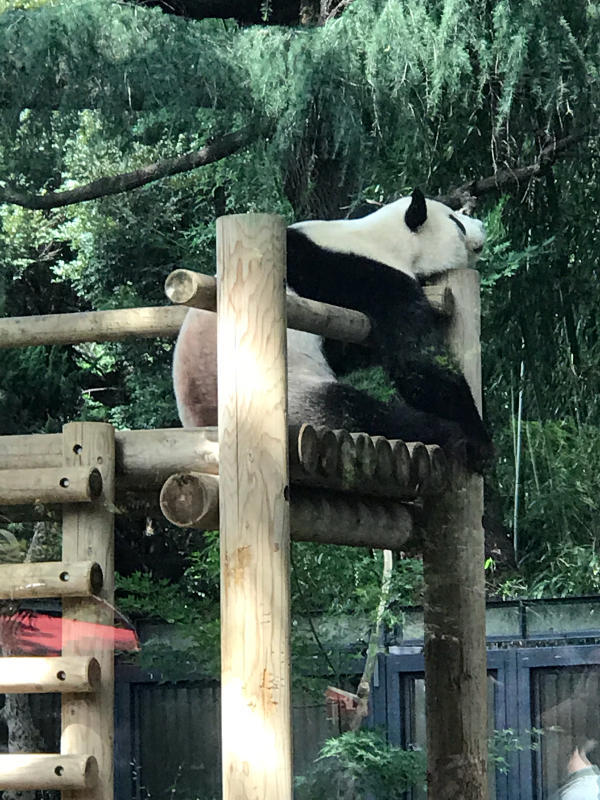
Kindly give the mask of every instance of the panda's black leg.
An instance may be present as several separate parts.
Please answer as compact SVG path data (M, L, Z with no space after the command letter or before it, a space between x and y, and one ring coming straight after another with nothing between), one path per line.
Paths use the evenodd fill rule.
M482 464L490 460L493 454L493 449L491 439L477 409L468 385L462 373L443 357L437 358L418 358L404 361L401 372L394 370L392 376L396 389L411 406L436 417L456 423L462 430L470 454L468 461Z
M420 441L426 444L438 444L445 448L448 454L475 471L481 471L483 463L478 453L470 447L464 432L457 423L414 408L396 400L386 403L377 400L347 384L331 382L318 385L290 403L289 418L291 425L307 422L332 428L344 428L351 431L361 431L373 435L381 435L391 439L401 439L405 441Z

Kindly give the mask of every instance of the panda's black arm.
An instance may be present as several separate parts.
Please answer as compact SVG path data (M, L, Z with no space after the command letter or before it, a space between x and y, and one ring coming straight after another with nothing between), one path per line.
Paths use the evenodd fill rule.
M439 356L432 359L422 356L408 358L402 365L402 369L391 367L390 372L394 386L408 404L427 413L458 423L471 446L478 451L482 462L492 457L491 438L476 407L471 391L463 375L446 356Z

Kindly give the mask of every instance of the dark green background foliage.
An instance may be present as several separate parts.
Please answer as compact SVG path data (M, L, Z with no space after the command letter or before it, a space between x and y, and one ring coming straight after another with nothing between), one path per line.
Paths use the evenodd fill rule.
M240 25L234 20L190 20L132 3L97 0L0 2L0 199L6 190L37 194L64 190L197 149L240 127L255 131L254 142L225 160L122 194L39 212L0 202L0 313L9 315L111 308L162 303L163 279L175 265L211 272L214 264L214 217L223 212L270 211L293 218L345 216L367 203L387 202L419 185L432 197L471 181L532 165L546 147L571 135L577 140L532 180L526 176L480 196L475 213L488 223L489 243L482 260L484 385L487 417L497 444L497 465L487 482L497 502L496 523L512 526L516 449L514 420L521 391L523 412L519 526L519 569L508 581L497 571L492 578L496 591L562 593L598 590L596 496L600 382L597 301L599 184L597 180L600 17L597 5L578 0L476 2L472 0L355 0L326 25ZM158 427L178 424L170 383L171 341L0 351L0 433L54 431L71 418L103 419L128 427ZM313 613L343 608L375 607L381 565L369 553L296 549L296 608ZM419 565L399 573L398 598L419 600ZM121 525L121 537L135 541L146 534L133 522ZM184 568L191 565L188 546L175 538L173 548ZM146 560L139 568L161 570L161 560ZM197 549L194 564L211 555L209 547ZM212 603L216 604L216 574L212 574Z

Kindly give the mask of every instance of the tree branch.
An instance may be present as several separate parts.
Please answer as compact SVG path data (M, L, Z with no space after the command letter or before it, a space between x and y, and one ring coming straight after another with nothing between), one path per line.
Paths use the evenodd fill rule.
M258 128L252 126L230 133L198 150L179 156L150 164L133 171L113 176L103 177L73 189L43 194L31 194L0 184L0 203L11 203L33 210L47 210L133 190L159 179L192 170L220 160L240 150L255 140L259 134Z
M500 170L491 176L470 182L452 190L447 194L434 198L456 210L474 204L474 199L491 192L517 188L524 182L528 181L538 176L554 164L558 157L573 145L588 138L593 134L586 132L577 132L560 140L556 140L542 149L536 161L530 165L511 169Z

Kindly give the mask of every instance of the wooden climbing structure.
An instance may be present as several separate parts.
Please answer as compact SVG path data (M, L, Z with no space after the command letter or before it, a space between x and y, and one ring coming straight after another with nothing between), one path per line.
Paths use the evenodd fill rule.
M217 280L179 269L168 278L166 290L172 302L218 311L219 429L116 431L103 423L70 423L61 434L0 437L0 511L7 519L63 518L63 558L60 563L0 566L0 598L61 597L63 604L63 653L57 658L6 657L0 661L0 692L60 691L63 696L61 753L52 755L14 754L0 756L0 789L62 789L71 798L112 799L113 642L76 636L68 627L79 622L113 625L113 514L161 514L177 525L221 529L222 738L224 800L292 800L292 765L290 681L289 540L294 539L400 550L410 545L423 551L426 583L425 612L429 795L433 800L486 798L486 693L481 479L448 464L441 448L304 425L288 429L286 325L346 341L365 341L371 322L361 313L285 294L285 227L282 219L268 214L222 217L217 224ZM173 307L0 319L0 347L115 340L135 336L176 335L185 309ZM428 294L447 322L448 341L480 404L478 275L470 270L452 272Z

